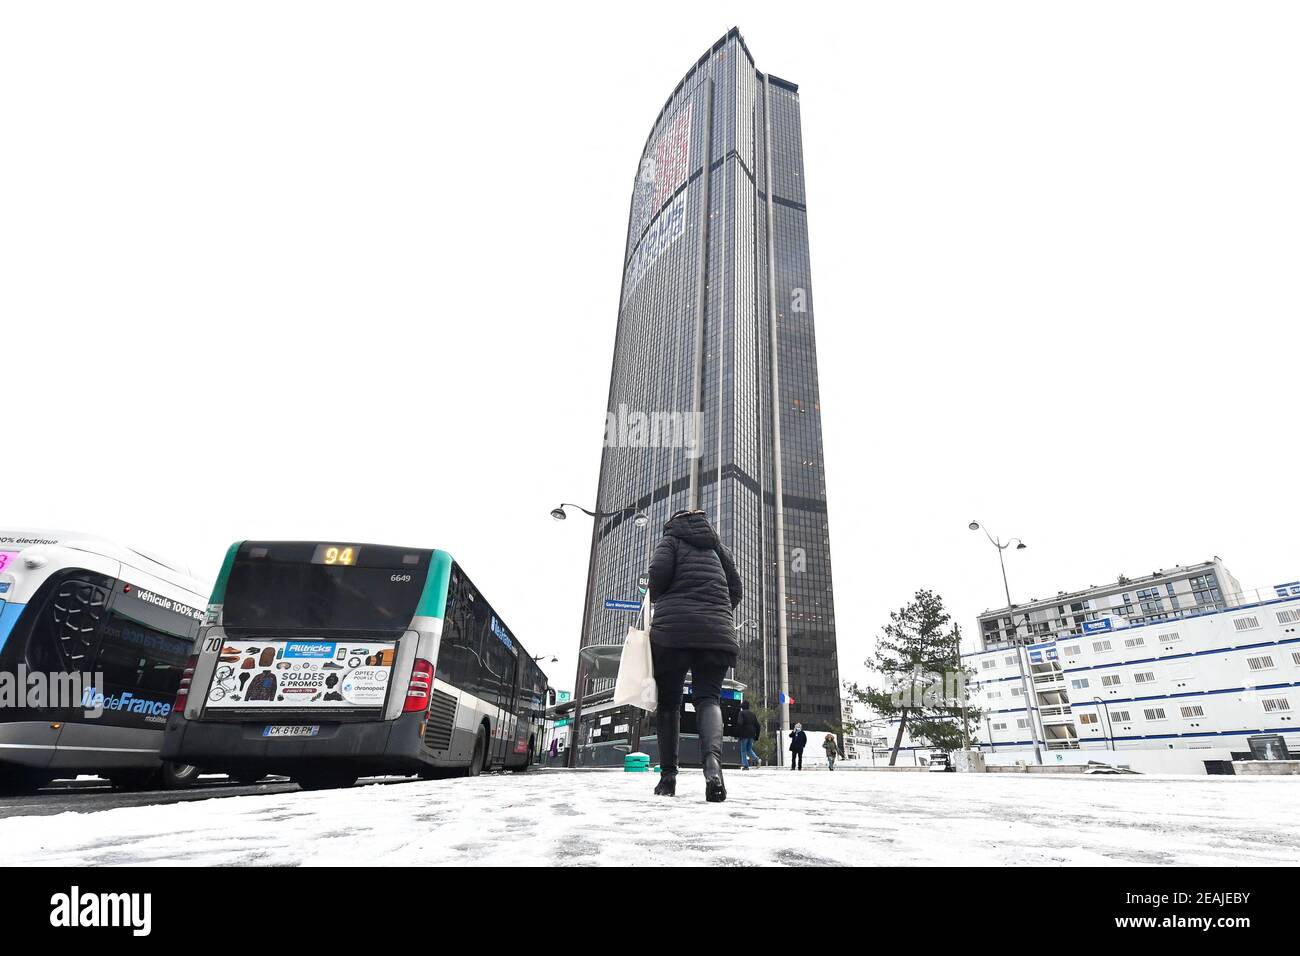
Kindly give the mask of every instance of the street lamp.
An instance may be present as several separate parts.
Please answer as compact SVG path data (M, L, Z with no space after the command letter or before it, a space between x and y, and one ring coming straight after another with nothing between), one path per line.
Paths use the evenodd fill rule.
M1095 695L1092 699L1100 705L1105 714L1106 724L1108 727L1109 740L1110 744L1109 749L1113 751L1116 750L1113 732L1113 722L1109 713L1108 702Z
M543 654L541 655L533 655L532 659L536 662L541 660L548 655ZM555 656L551 656L550 663L555 663L559 662L559 658Z
M570 748L566 759L569 767L576 769L580 735L582 708L585 699L586 671L586 661L580 650L573 713L573 744ZM571 503L562 503L550 511L551 517L559 522L567 519L566 508L572 507L595 519L614 517L627 513L630 507L608 512L590 509ZM649 528L649 517L645 512L638 510L633 514L632 519L636 528L640 529ZM587 631L588 616L590 609L590 594L584 603L583 634ZM589 557L588 579L590 583L594 568L594 546ZM634 731L634 736L639 740L639 714ZM649 550L650 544L648 535L647 542L647 567L649 562Z
M1018 638L1018 628L1015 624L1015 617L1002 553L1015 542L1017 550L1023 550L1027 547L1021 539L1013 537L1003 544L1000 538L992 535L977 521L973 520L967 526L972 531L983 531L990 542L997 549L1003 578L1008 609L1012 616L1013 636L1016 645L1017 657L1026 705L1027 725L1031 735L1036 763L1042 765L1042 758L1034 716L1037 706L1036 695L1031 698L1030 689L1024 657L1025 652Z
M617 516L626 512L627 508L609 512L604 512L596 510L590 510L571 503L563 503L550 511L550 516L557 521L566 520L567 514L564 509L568 507L572 507L593 518L603 518ZM645 528L649 522L648 516L644 512L638 511L632 516L636 528Z

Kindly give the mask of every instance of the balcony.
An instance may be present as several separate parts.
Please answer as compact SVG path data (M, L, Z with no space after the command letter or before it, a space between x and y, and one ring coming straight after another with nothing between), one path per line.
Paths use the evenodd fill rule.
M1068 705L1044 706L1039 708L1040 717L1044 725L1053 724L1064 724L1073 725L1072 708Z

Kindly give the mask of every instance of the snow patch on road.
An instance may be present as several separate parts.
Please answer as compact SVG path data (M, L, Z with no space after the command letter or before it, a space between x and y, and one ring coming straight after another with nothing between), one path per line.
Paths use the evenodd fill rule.
M8 865L577 865L1294 865L1300 861L1300 778L934 774L763 770L728 774L729 801L719 805L704 802L702 777L685 772L675 799L653 797L653 775L559 770L315 792L294 792L0 820L0 861Z

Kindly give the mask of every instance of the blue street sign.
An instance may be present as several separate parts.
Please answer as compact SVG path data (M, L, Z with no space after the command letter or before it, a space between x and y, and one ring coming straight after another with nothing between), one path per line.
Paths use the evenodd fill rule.
M1103 632L1108 632L1112 630L1112 622L1110 618L1100 620L1083 622L1083 633L1088 634Z
M607 599L604 603L605 609L620 611L639 611L641 607L641 603L637 601L623 601L611 599Z

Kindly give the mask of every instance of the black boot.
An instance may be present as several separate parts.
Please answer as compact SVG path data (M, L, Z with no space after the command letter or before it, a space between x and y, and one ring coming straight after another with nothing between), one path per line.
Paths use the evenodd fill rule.
M726 791L722 773L722 738L723 724L720 706L715 700L709 703L697 702L697 720L699 732L699 742L704 774L706 781L706 801L711 802L723 802L726 798Z
M656 730L660 761L661 779L654 791L655 795L674 796L676 779L678 770L678 759L680 728L680 708L674 708L670 710L659 710L656 714Z

